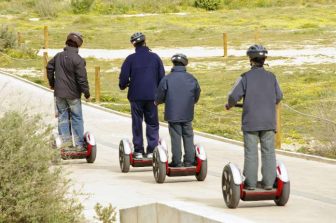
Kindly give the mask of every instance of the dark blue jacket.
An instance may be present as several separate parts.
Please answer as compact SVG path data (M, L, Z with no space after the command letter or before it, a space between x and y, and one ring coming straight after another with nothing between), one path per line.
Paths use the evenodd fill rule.
M155 100L155 93L160 80L164 77L165 73L163 65L161 60L157 54L150 52L149 48L144 46L140 46L135 49L135 53L128 56L125 60L121 68L121 72L119 78L119 86L122 91L129 86L128 94L128 98L130 101L147 100Z
M251 70L245 73L238 79L229 96L228 102L230 107L232 107L242 98L244 98L242 120L242 131L251 131L276 130L276 116L275 107L281 100L283 96L275 76L273 73L267 71L262 67L253 67Z
M194 114L194 105L199 99L201 90L199 85L197 79L190 74L186 72L185 66L176 66L172 68L171 73L164 77L161 81L158 88L156 97L156 101L158 104L165 103L165 120L169 122L188 122L193 120Z

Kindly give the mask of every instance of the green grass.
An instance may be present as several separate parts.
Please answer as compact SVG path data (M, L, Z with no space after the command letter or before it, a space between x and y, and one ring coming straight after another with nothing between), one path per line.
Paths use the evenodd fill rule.
M29 21L27 16L19 16L15 19L0 18L0 22L16 26L16 30L23 33L27 47L41 48L43 44L43 25L49 25L49 48L60 48L64 46L64 39L67 33L77 29L85 34L84 48L103 48L110 49L131 48L128 40L132 33L139 30L144 32L148 38L148 46L156 47L222 46L222 33L227 32L229 36L229 47L244 47L254 43L255 30L258 28L260 32L259 42L264 44L270 50L302 47L306 45L332 45L336 29L336 5L317 6L305 6L296 7L261 8L253 9L230 10L224 9L210 13L197 9L188 9L189 13L185 16L168 14L144 17L126 17L111 15L97 15L93 12L87 15L72 15L66 12L53 19L45 19L35 22ZM240 121L241 111L237 109L227 112L224 108L227 98L227 94L238 76L249 67L246 57L230 57L226 60L219 58L204 58L192 59L188 68L199 80L202 90L201 98L196 108L194 126L198 130L220 135L231 138L241 140ZM322 65L278 66L268 68L277 75L285 96L284 102L298 110L310 114L320 116L319 104L336 100L336 80L335 73L336 69L333 64ZM87 66L92 94L94 96L94 66L101 65L102 105L112 109L124 112L129 112L129 107L125 92L118 89L118 72L123 60L98 60L88 57ZM325 130L325 123L308 117L299 115L284 107L282 118L284 142L290 144L306 145L310 146L313 139L322 139L321 135ZM0 55L1 67L30 68L42 69L42 58L28 61L15 61ZM41 82L41 77L26 77L36 82ZM331 112L330 119L335 120L336 114ZM171 65L168 60L163 60L166 67ZM161 121L163 107L160 106L160 117Z

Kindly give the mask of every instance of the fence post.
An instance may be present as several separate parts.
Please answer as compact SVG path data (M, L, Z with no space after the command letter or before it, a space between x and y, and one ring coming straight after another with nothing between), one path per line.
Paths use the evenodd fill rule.
M280 103L276 105L276 119L277 127L276 131L275 146L276 149L281 149L281 139L282 135L281 126L281 105Z
M48 26L44 26L44 49L47 49L48 47Z
M46 66L47 68L48 58L48 54L49 53L45 52L43 54L43 74L44 74L43 78L46 83L48 82L47 74L47 70Z
M22 36L21 32L17 32L17 41L19 48L21 46L22 40Z
M259 28L256 28L255 31L255 43L257 44L259 41L260 35Z
M101 91L100 86L100 68L101 67L97 66L95 68L95 101L99 103L100 101L100 89Z
M228 41L227 33L223 33L223 41L224 53L224 57L227 57L228 55L228 50L227 39Z

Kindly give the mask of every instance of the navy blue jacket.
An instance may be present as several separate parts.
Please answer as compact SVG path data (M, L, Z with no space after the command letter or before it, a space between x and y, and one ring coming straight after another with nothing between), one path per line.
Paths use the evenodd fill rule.
M262 67L252 67L252 69L244 74L238 79L229 96L228 102L230 107L232 107L242 98L244 98L242 120L242 131L251 131L276 130L276 116L275 107L281 100L283 96L275 76L273 73L267 71Z
M150 52L149 48L144 46L140 46L135 49L136 52L128 56L125 60L121 68L121 72L119 78L119 86L122 91L129 86L128 94L128 98L130 101L147 100L155 100L155 93L160 80L164 77L165 73L163 65L161 60L157 54Z
M201 90L197 80L194 76L186 72L185 66L176 66L172 68L171 73L166 76L162 79L160 83L157 91L156 100L157 104L165 103L165 112L164 117L166 121L171 122L188 122L193 120L194 114L194 104L198 102L200 95Z

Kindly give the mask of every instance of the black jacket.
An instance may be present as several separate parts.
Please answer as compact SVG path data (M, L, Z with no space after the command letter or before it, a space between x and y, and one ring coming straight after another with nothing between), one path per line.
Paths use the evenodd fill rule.
M87 78L86 63L84 59L79 56L78 52L78 48L70 47L65 47L63 52L57 53L48 63L47 67L47 71L48 79L50 87L54 88L54 95L61 98L74 99L80 98L83 92L86 98L90 97L89 86Z
M276 117L275 108L276 104L280 102L283 96L279 86L276 78L274 74L265 70L263 67L253 67L251 70L241 75L242 76L238 79L229 96L228 102L230 107L232 107L242 98L244 98L243 106L242 123L242 131L251 131L276 130Z
M158 88L156 98L156 103L165 103L165 120L169 122L188 122L193 120L194 114L194 105L199 99L201 90L199 85L197 79L190 74L186 72L186 68L183 66L176 66L172 68L171 73L164 77L161 81Z
M145 100L154 100L157 87L160 81L165 75L165 71L160 57L156 54L150 51L148 47L140 46L135 49L136 52L128 56L125 60L122 66L119 78L119 86L122 91L127 87L129 87L128 92L128 98L130 101Z

